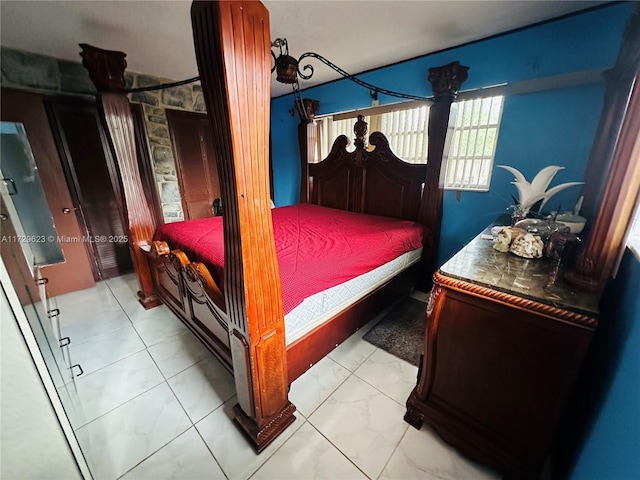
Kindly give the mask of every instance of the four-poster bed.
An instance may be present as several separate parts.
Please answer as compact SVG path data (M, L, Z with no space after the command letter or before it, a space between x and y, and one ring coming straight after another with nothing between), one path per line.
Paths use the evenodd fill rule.
M147 204L139 205L145 194L136 168L130 108L124 94L106 93L99 96L121 171L132 253L141 288L139 295L144 305L152 306L160 297L234 373L238 402L234 412L237 423L259 453L293 421L295 408L286 397L290 383L394 300L411 289L417 279L430 279L436 257L442 209L442 190L439 177L451 105L468 69L456 63L430 69L429 78L435 92L429 120L429 159L427 165L409 165L393 155L383 134L373 133L369 140L376 148L370 152L365 149L363 121L356 126L355 152L346 152L347 137L338 137L329 156L320 164L308 165L309 177L300 181L310 189L300 194L303 205L299 209L343 210L345 215L378 214L418 228L423 233L422 250L410 242L406 250L392 258L411 253L415 258L365 291L349 306L330 312L327 320L310 328L287 345L283 295L284 276L280 248L273 232L279 230L278 212L272 212L268 174L270 83L271 54L268 11L260 2L193 2L192 16L196 53L207 110L211 120L224 208L224 219L217 218L222 266L205 265L197 251L184 252L163 241L171 238L164 229L155 233L157 240L152 241L154 228ZM95 60L93 67L83 52L86 67L111 80L118 75L104 69L109 62ZM114 92L123 87L103 83L100 91ZM115 68L124 71L123 57L116 57ZM303 173L307 171L305 146L302 147ZM115 54L85 46L105 57ZM421 253L421 271L413 265ZM174 238L180 240L183 236L179 231Z

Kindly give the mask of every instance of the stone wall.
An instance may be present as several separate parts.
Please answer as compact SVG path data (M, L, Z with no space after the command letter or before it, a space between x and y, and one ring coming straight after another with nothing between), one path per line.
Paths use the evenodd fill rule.
M151 154L153 160L164 217L166 222L178 221L184 219L173 152L166 115L166 108L199 112L206 112L201 86L196 83L173 88L147 92L132 93L130 97L131 101L143 105ZM133 88L157 85L161 83L168 83L172 81L141 74L132 74Z
M165 222L179 221L184 218L173 153L166 116L166 108L206 113L201 86L195 82L188 85L156 91L132 93L129 97L132 103L139 103L143 105L151 155L153 161ZM95 95L96 91L85 68L79 63L2 47L1 52L1 86L47 94L56 93L79 95ZM146 87L174 81L137 73L126 72L127 88Z

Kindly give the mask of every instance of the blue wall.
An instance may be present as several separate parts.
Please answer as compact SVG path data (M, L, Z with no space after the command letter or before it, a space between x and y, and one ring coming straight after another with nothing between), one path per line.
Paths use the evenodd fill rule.
M463 90L613 66L621 43L624 25L634 5L626 3L613 5L552 22L429 55L366 73L360 77L378 86L429 97L431 90L426 79L428 68L456 61L471 67ZM529 179L544 166L556 164L567 168L557 174L551 185L582 180L602 107L604 83L512 96L506 99L494 164L512 165L523 172ZM439 264L447 259L500 214L505 212L510 203L510 196L518 194L511 183L513 176L501 169L495 169L490 191L485 193L463 192L458 203L452 190L445 193L444 213L439 256ZM290 114L294 98L290 95L272 100L272 129L275 202L280 206L298 202L300 172L297 139L297 117ZM345 79L305 90L302 96L320 100L319 115L370 106L371 99L367 90ZM579 195L579 186L554 196L548 207L572 209ZM398 100L381 95L380 104L392 103Z
M601 301L601 316L572 403L572 408L567 412L556 449L559 463L558 478L569 478L573 480L598 480L605 479L628 480L640 478L640 261L627 249L616 279L610 282Z

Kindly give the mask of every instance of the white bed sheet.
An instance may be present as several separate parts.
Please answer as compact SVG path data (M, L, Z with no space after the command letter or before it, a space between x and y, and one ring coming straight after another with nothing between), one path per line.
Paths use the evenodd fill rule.
M393 260L369 272L307 298L285 316L285 324L286 344L289 345L310 331L377 288L386 282L391 278L419 261L422 253L422 247L415 250L408 252Z

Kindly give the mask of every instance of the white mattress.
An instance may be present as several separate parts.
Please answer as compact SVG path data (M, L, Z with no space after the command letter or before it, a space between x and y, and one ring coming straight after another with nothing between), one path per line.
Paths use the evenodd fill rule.
M420 260L422 248L408 252L397 258L369 272L307 298L285 316L285 332L287 345L300 338L313 329L377 288L394 276Z

